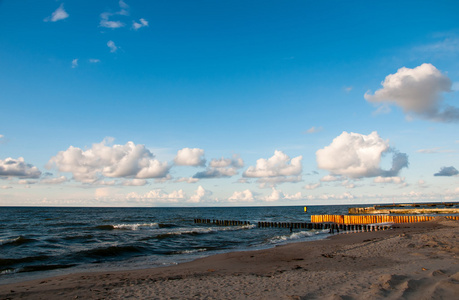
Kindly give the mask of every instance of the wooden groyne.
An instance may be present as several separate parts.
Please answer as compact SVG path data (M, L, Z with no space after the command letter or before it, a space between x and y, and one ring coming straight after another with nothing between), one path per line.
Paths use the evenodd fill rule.
M371 231L386 230L390 228L390 225L379 225L371 224L373 225L363 224L335 224L330 222L326 223L312 223L303 222L305 223L289 222L257 222L257 228L284 228L293 230L294 229L322 229L328 229L332 232L337 231L355 232L362 231ZM250 222L246 221L223 220L203 219L194 219L194 223L199 224L210 224L224 226L239 226L250 225Z
M194 223L199 224L212 224L222 226L242 226L251 225L250 222L246 221L227 220L223 220L205 219L194 219Z
M379 215L362 216L348 215L311 215L311 223L319 223L330 222L340 224L365 224L388 223L408 223L429 221L436 217L430 216L401 216ZM446 218L455 220L459 220L459 216L446 216Z

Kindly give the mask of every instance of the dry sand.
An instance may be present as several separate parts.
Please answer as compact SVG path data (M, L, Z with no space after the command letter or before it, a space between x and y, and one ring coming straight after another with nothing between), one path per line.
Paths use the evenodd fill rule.
M393 230L335 235L325 240L291 244L261 251L228 253L209 257L171 267L129 271L75 274L5 285L0 285L0 299L192 299L417 299L459 299L459 247L458 242L459 222L439 219L429 222L396 225Z

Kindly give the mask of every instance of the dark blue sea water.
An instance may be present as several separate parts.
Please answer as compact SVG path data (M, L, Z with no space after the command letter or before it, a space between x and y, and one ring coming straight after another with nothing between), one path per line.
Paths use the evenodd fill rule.
M302 207L250 207L228 208L71 208L19 207L0 207L0 282L7 282L72 272L123 269L148 268L175 264L214 254L233 251L262 249L285 243L312 240L328 236L327 231L319 230L296 229L292 232L287 228L259 228L255 225L260 221L275 222L309 222L311 214L345 214L349 206L310 206L305 214ZM195 224L193 220L197 218L223 220L249 221L253 225L243 226L219 226L211 224Z

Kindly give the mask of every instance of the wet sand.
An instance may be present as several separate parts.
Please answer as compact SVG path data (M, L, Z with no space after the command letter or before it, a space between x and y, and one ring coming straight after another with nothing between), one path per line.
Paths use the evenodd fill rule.
M319 241L296 243L265 250L221 254L170 267L129 271L81 273L10 284L0 285L0 299L223 299L429 299L457 299L459 292L459 222L439 218L434 221L406 224L396 224L392 230L372 232L341 234Z

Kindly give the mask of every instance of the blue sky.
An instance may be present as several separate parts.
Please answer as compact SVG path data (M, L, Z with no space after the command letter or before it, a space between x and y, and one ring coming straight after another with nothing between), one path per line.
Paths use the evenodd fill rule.
M0 205L153 206L293 205L392 202L459 201L459 137L457 133L459 118L459 4L455 1L78 1L22 1L2 0L0 6Z

